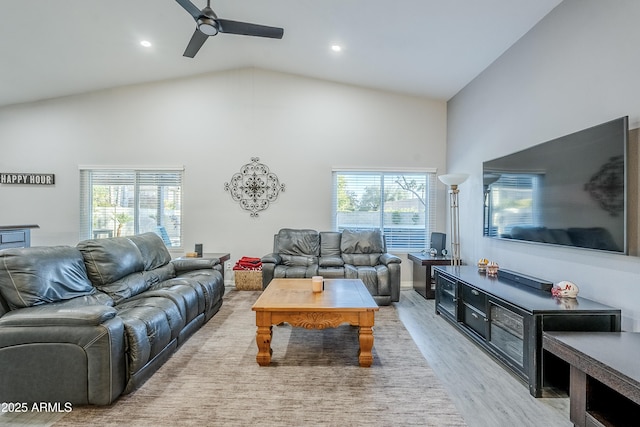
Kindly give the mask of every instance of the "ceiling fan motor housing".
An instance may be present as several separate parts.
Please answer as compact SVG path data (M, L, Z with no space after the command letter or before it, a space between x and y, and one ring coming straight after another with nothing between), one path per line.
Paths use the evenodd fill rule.
M208 6L202 10L202 14L197 20L197 25L199 30L203 33L209 36L217 35L219 29L218 28L217 17L214 11Z

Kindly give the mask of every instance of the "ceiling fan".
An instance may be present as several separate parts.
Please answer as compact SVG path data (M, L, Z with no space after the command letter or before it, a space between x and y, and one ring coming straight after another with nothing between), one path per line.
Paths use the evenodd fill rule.
M282 28L272 27L242 22L220 19L217 16L210 6L210 0L207 0L207 6L200 10L189 0L176 0L196 21L197 26L185 50L183 56L193 58L197 53L209 36L214 36L219 33L224 33L271 38L282 39L284 30Z

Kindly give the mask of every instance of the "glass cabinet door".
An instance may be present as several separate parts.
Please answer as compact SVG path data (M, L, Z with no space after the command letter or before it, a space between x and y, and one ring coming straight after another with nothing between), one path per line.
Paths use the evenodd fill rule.
M489 343L496 349L516 364L520 369L524 369L524 322L522 316L495 303L490 300L490 326Z
M455 319L457 316L457 309L456 282L442 275L437 275L436 296L437 309L442 313L446 314Z

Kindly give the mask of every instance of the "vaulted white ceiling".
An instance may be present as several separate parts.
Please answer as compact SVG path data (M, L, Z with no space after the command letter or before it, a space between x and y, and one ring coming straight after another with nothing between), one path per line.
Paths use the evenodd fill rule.
M555 7L562 0L398 0L394 2L379 0L214 0L211 5L219 18L283 27L285 36L280 40L224 34L209 38L194 59L181 56L196 26L193 19L175 0L1 0L0 5L0 106L74 94L125 85L173 78L244 67L255 67L445 100L449 99L473 79ZM340 44L344 49L337 54L330 49L332 44ZM205 0L192 0L199 10L206 5ZM145 48L138 43L144 39L150 41L153 47Z

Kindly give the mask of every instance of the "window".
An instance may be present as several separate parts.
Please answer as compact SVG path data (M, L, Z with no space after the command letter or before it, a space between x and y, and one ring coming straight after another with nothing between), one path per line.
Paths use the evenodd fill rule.
M180 247L182 234L181 220L182 216L182 189L183 169L162 170L81 168L80 176L81 209L80 213L81 229L80 239L126 236L149 232L155 232L162 237L168 247Z
M333 171L333 221L335 230L378 228L384 233L388 250L399 252L421 251L429 246L429 236L435 225L435 187L436 177L435 172L389 172Z

